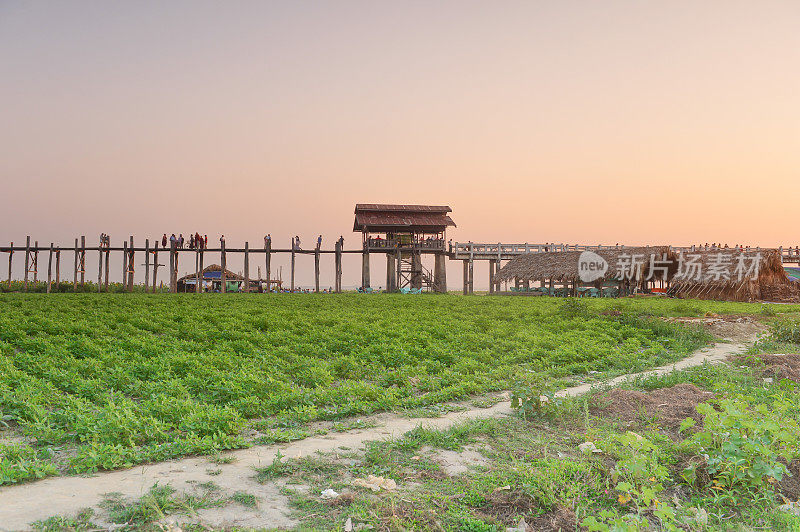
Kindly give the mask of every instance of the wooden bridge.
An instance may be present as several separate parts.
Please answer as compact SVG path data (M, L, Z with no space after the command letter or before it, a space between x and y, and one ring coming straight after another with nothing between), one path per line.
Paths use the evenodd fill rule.
M40 252L47 252L47 292L51 290L53 280L57 284L62 280L61 273L62 252L70 253L73 290L83 289L89 264L87 252L97 252L97 291L109 291L109 257L112 252L121 253L123 258L121 277L123 289L133 291L135 256L144 255L144 287L146 291L156 291L160 267L168 266L159 263L159 253L169 256L168 280L170 292L176 292L179 256L194 258L195 272L200 272L209 253L218 257L224 272L229 253L240 254L244 259L244 282L247 291L250 285L250 258L259 258L266 271L267 290L269 291L272 256L283 254L291 255L290 288L295 290L295 263L297 255L312 255L314 259L314 288L318 293L320 284L320 255L334 254L334 292L342 291L342 258L344 254L359 254L363 256L362 276L365 280L364 286L369 286L369 254L374 253L386 254L388 261L387 279L396 279L394 287L398 287L402 278L411 283L415 271L427 285L436 286L438 291L446 291L444 258L463 261L463 293L468 294L474 291L474 261L485 260L489 262L489 281L490 293L497 290L494 279L503 262L530 253L626 249L624 245L590 245L554 243L501 243L453 242L445 243L444 239L434 238L405 243L398 240L370 238L364 240L360 249L345 250L342 241L336 241L333 249L301 249L293 243L291 248L272 248L271 241L265 241L263 247L226 247L223 240L218 247L198 249L182 248L171 245L165 248L146 240L144 246L135 246L132 235L119 246L111 246L109 241L93 246L86 246L86 236L76 238L73 246L43 246L27 237L25 245L0 246L0 252L8 253L8 286L12 280L12 261L15 253L22 252L24 260L23 290L27 290L29 281L38 282ZM777 247L783 264L800 264L800 246ZM434 272L429 272L419 264L411 264L422 253L434 254L436 261ZM672 246L673 251L689 253L702 248ZM736 252L736 248L702 247L705 249ZM226 291L225 276L223 272L221 290ZM756 251L761 248L744 247L743 251ZM200 291L200 283L196 283L195 291ZM387 287L394 286L387 281Z
M578 251L597 251L615 249L625 249L626 245L593 245L554 243L504 243L450 242L447 251L449 259L463 261L463 294L469 294L474 292L474 260L489 260L489 292L492 293L497 289L494 279L504 260L510 260L518 256L532 253ZM800 246L777 247L783 264L800 264ZM700 249L707 250L717 249L723 252L736 252L736 248L727 248L699 246L671 246L671 249L677 252L691 253ZM757 251L761 248L748 246L740 249L747 252Z
M454 260L510 260L517 256L532 253L574 251L594 251L616 249L625 249L626 245L592 245L553 243L540 244L524 243L495 243L455 242L450 244L448 249L449 257ZM800 264L800 246L782 246L778 248L783 263ZM669 246L672 250L679 252L690 253L701 249L706 250L734 251L738 248L724 248L689 246ZM748 246L741 249L747 252L756 251L762 248Z

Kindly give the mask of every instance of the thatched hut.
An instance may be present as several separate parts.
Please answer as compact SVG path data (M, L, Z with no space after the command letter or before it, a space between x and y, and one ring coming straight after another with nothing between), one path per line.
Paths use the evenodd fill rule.
M201 276L196 273L191 273L179 278L177 282L178 292L194 292L198 277L201 283L201 291L220 291L222 280L222 267L216 264L212 264L202 270ZM226 291L238 291L245 280L243 276L237 274L225 269Z
M677 256L668 246L652 246L650 247L622 247L592 251L607 263L607 269L592 283L581 282L581 258L584 251L571 251L532 253L516 257L503 266L494 278L496 283L513 281L516 286L538 282L544 286L549 283L551 287L555 283L575 288L581 285L601 286L610 284L619 285L623 290L645 285L650 274L650 257L655 256L656 266L665 268L654 272L654 281L665 283L672 277L677 269ZM627 271L632 274L625 279L618 279L620 271L619 264L629 264Z
M779 251L775 249L745 250L717 248L715 249L700 249L684 253L680 272L672 281L668 293L676 297L736 301L800 302L800 286L790 280L784 269ZM685 275L688 269L694 267L701 269L702 275ZM723 263L728 276L711 275L716 270L722 269ZM699 266L690 266L690 262L694 264Z

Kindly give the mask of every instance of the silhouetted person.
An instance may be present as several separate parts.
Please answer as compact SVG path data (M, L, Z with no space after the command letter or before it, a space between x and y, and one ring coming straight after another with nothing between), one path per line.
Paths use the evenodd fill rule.
M166 234L163 234L162 239L162 247L166 248L168 240Z

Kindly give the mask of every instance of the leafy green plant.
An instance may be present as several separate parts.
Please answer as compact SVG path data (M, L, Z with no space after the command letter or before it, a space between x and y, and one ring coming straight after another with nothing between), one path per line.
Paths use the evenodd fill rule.
M512 394L511 403L511 407L516 410L525 420L531 420L537 418L542 418L551 416L556 408L561 404L561 399L555 397L552 392L546 393L528 389L529 390L515 390Z
M603 510L596 516L589 516L583 520L582 525L593 531L635 531L650 528L645 512L650 511L659 521L662 527L667 530L678 530L675 511L673 507L661 500L660 496L664 489L663 482L669 478L669 471L661 462L661 450L647 438L630 431L620 435L613 435L608 443L614 447L619 458L611 472L611 476L617 496L617 502L622 506L629 509L628 513L622 514L615 510Z
M751 404L747 397L718 400L714 405L707 403L698 404L697 409L704 417L702 428L686 440L684 447L702 457L702 461L687 468L682 475L691 485L696 483L698 466L702 466L712 478L712 490L729 491L740 489L762 489L781 480L789 472L782 461L791 460L798 452L800 441L800 428L797 421L795 399L787 397L778 398L769 407L764 404ZM681 424L681 429L685 430L695 425L694 419L689 418Z

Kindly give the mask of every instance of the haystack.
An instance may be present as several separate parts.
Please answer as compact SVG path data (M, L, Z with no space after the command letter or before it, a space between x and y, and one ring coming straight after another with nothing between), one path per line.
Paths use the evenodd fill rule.
M683 279L678 275L673 280L667 293L676 297L747 302L747 301L800 302L800 286L790 280L784 269L779 251L775 249L766 249L742 251L727 249L702 249L685 253L687 260L692 255L698 255L703 277L699 280L694 278ZM730 268L730 279L715 279L707 274L720 253L729 256L732 261ZM743 275L741 279L735 269L741 255L749 268L753 261L758 261L757 275Z
M522 282L545 280L551 279L556 282L569 283L580 281L579 269L579 261L582 251L563 251L557 252L532 253L516 257L503 266L494 279L499 282L515 280ZM669 267L668 278L672 276L677 269L677 255L667 246L653 246L649 247L624 247L600 250L594 252L607 262L608 268L600 281L615 279L619 273L617 266L623 255L631 256L636 255L641 256L637 259L640 280L646 278L649 274L649 263L651 255L655 255L657 260L661 260L665 255L670 263Z

